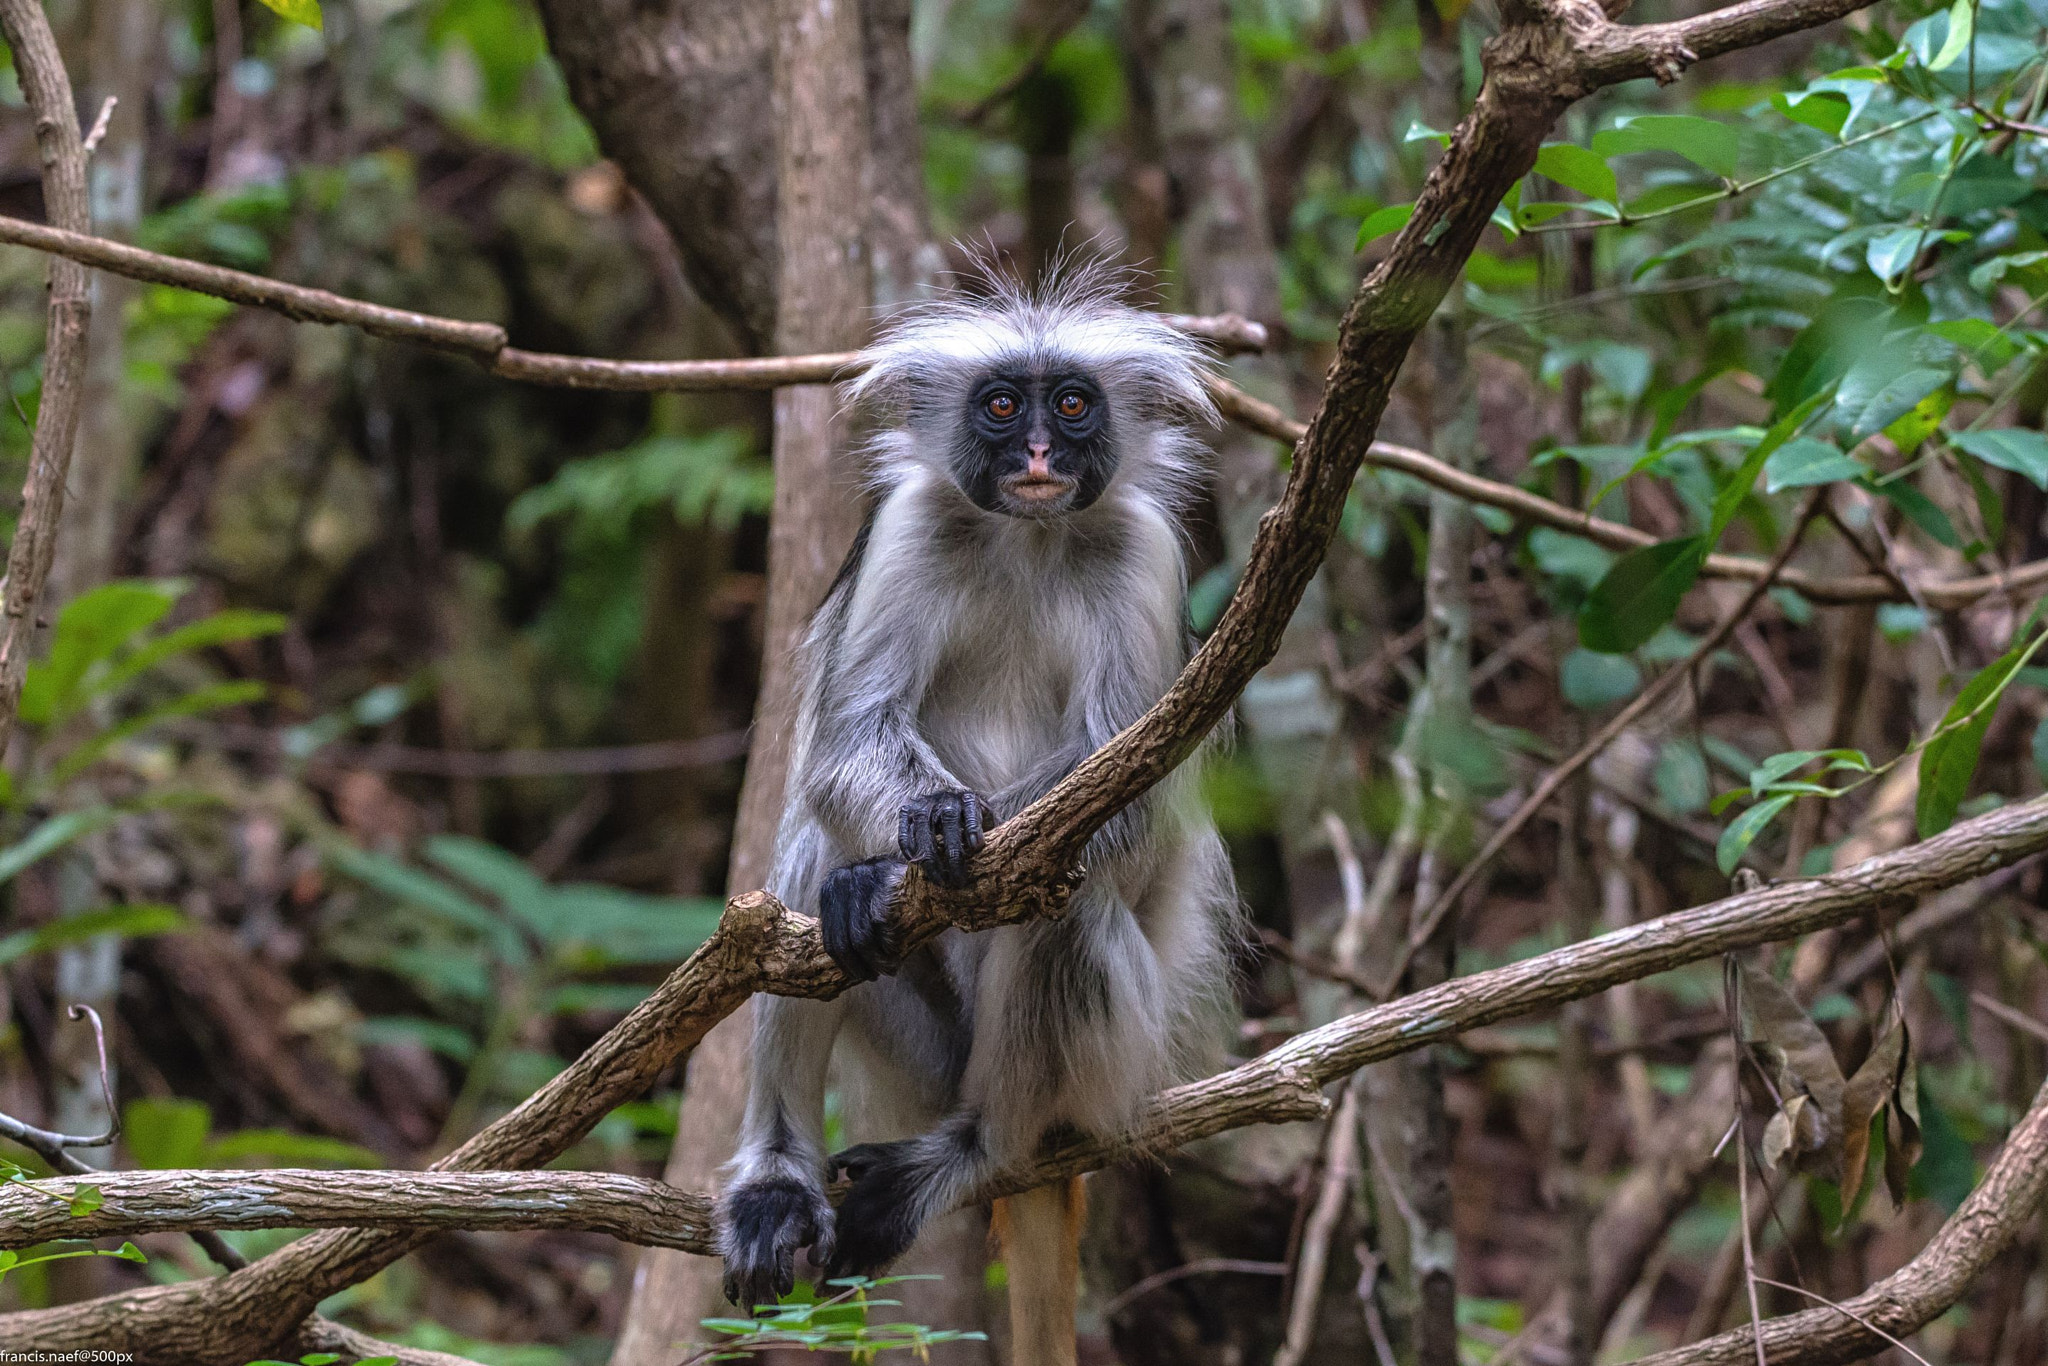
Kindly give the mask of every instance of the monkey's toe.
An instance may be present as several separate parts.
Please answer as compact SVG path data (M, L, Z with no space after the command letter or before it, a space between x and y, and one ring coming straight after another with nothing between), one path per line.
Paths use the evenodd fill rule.
M927 876L944 886L959 887L967 883L970 858L983 846L988 807L976 794L965 790L945 790L924 795L902 806L899 821L899 846L905 860L917 863Z
M724 1288L727 1299L750 1314L771 1306L794 1288L796 1252L806 1245L813 1247L813 1260L822 1264L834 1256L833 1213L822 1192L790 1182L778 1181L742 1187L730 1193L724 1203L721 1241L725 1265Z
M857 981L870 981L883 974L893 974L901 964L901 951L887 913L889 903L906 872L906 864L895 859L875 858L836 869L826 874L819 892L819 913L825 950L838 966Z
M913 1145L907 1142L861 1144L833 1156L834 1166L851 1177L854 1182L836 1213L836 1247L827 1264L827 1277L875 1276L910 1249L921 1229L923 1201L919 1197L919 1170L913 1162Z

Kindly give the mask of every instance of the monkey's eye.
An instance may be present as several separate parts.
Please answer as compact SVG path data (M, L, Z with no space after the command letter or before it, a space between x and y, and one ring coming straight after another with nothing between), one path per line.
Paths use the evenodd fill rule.
M989 397L986 401L985 408L990 416L1000 421L1006 421L1015 416L1018 410L1017 399L1011 394L999 392Z
M1070 420L1077 419L1084 415L1088 408L1088 400L1077 391L1068 391L1057 400L1057 410L1060 416Z

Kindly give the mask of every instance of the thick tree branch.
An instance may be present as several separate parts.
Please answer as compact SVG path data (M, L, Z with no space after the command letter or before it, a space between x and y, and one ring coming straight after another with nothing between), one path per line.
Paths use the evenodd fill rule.
M415 1230L501 1230L574 1229L603 1233L629 1243L711 1253L711 1201L652 1180L608 1173L562 1171L465 1173L272 1169L110 1172L0 1184L0 1248L23 1248L56 1239L123 1238L153 1232L237 1229L358 1227ZM99 1207L79 1216L70 1212L73 1195L87 1186L100 1192Z
M1762 1352L1772 1366L1837 1366L1883 1353L1888 1341L1863 1325L1870 1324L1898 1338L1912 1333L1955 1305L1983 1271L2035 1217L2048 1190L2048 1086L2043 1087L1976 1189L1913 1261L1839 1307L1826 1306L1764 1321L1759 1329L1747 1325L1681 1348L1640 1359L1636 1366L1744 1366Z

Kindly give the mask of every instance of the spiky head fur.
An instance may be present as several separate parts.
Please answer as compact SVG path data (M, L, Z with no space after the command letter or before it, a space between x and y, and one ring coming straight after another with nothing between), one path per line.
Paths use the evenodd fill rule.
M847 400L870 416L881 433L867 444L872 473L883 492L920 470L941 475L962 433L968 397L990 376L1005 372L1086 374L1108 398L1112 442L1120 458L1115 480L1178 509L1201 479L1203 450L1189 428L1219 420L1205 383L1212 364L1202 344L1158 317L1125 304L1122 274L1107 263L1065 262L1049 270L1035 288L1015 284L983 258L965 284L898 314L861 355L859 376L847 385Z

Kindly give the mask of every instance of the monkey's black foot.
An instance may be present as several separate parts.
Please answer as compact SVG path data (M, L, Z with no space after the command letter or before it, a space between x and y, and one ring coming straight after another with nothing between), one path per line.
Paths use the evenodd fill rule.
M795 1253L800 1247L811 1246L813 1262L824 1266L834 1255L834 1214L822 1190L779 1179L739 1187L727 1193L721 1204L720 1244L724 1257L724 1289L727 1299L750 1314L762 1307L771 1307L795 1284Z
M968 859L982 847L987 805L972 792L947 790L928 794L902 806L899 823L899 846L905 860L918 864L924 873L943 886L956 887L966 885Z
M894 859L874 858L833 870L826 875L820 888L819 911L825 949L834 962L852 978L862 982L895 972L901 963L901 949L887 915L888 904L905 873L906 864Z
M873 1276L910 1249L924 1223L923 1170L913 1141L856 1145L834 1156L833 1165L854 1181L836 1215L836 1251L826 1264L828 1277Z

